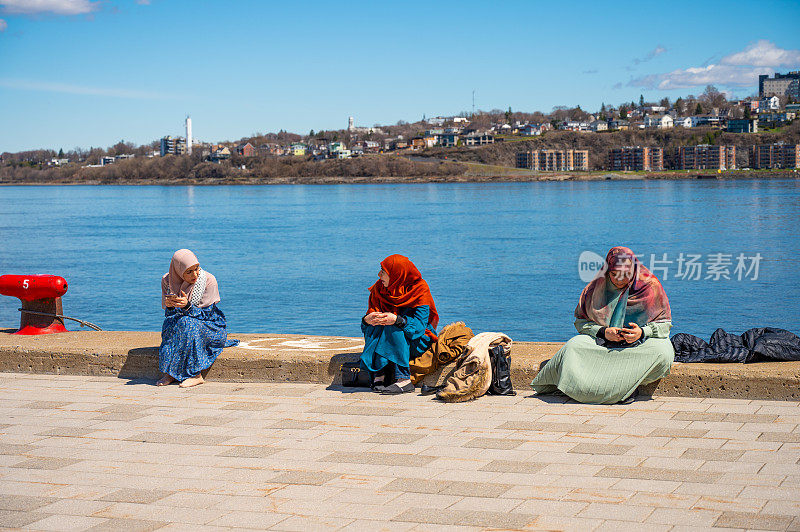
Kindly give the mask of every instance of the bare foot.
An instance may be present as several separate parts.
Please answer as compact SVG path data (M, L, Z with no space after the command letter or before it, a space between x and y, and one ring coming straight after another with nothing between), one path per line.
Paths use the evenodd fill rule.
M162 378L157 381L156 385L159 386L165 386L170 384L174 382L176 380L167 374L165 374Z
M204 383L203 377L199 373L197 376L191 377L185 380L180 383L179 387L184 388L192 387Z

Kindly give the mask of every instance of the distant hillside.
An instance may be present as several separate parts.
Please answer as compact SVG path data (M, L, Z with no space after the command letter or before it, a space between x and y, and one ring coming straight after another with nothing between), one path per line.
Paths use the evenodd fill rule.
M793 144L800 143L800 119L778 131L748 134L727 133L718 129L706 128L621 131L595 133L591 132L551 131L529 140L519 140L521 137L513 137L494 144L480 147L431 148L415 153L416 156L437 158L463 162L476 162L495 165L514 166L516 154L521 151L543 149L589 149L590 169L601 169L606 163L608 152L614 148L633 145L661 147L665 149L665 162L671 157L674 149L681 146L702 144L706 143L735 145L737 149L737 166L748 166L747 148L752 145L772 143L782 141Z

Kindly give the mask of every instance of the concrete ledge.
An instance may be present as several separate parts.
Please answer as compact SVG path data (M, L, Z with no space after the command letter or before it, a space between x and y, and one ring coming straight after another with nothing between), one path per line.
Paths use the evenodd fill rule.
M116 376L129 379L158 378L158 347L160 343L160 332L73 332L42 336L21 336L9 334L12 330L0 331L0 372ZM363 340L359 338L295 335L253 334L230 334L243 342L239 347L225 349L206 376L213 380L236 382L306 382L330 384L338 382L340 365L345 361L356 360L363 346ZM665 396L711 397L749 399L800 400L800 361L746 364L675 364L669 376L647 387L646 393ZM512 380L515 388L523 392L530 390L528 385L542 363L550 358L563 344L551 342L515 342L512 351Z

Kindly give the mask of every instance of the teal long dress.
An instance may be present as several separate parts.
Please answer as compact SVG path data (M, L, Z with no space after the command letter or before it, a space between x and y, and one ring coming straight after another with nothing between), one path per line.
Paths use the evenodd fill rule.
M365 340L365 346L361 356L361 362L370 372L377 373L388 366L395 371L395 375L407 378L410 374L409 365L410 359L415 358L427 350L433 341L426 333L429 328L428 321L430 312L429 305L414 307L400 308L396 314L403 317L405 322L401 327L396 325L378 326L369 325L362 321L361 327Z
M674 349L668 337L672 324L667 321L646 323L642 328L643 332L642 342L631 347L606 347L598 344L597 335L602 326L589 320L579 319L574 323L579 334L568 341L539 372L530 384L537 393L553 393L559 390L576 401L595 404L612 404L626 399L641 385L653 382L667 375L674 359Z

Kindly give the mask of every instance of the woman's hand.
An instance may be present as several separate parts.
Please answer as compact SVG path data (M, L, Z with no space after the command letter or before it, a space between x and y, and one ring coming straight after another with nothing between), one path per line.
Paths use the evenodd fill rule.
M607 327L604 334L606 339L613 342L620 342L624 340L624 338L621 334L622 329L615 327Z
M181 308L186 306L188 302L188 298L187 294L182 291L180 296L174 295L169 295L165 296L165 306L170 307Z
M397 320L397 315L387 312L385 313L380 313L376 320L378 325L384 325L382 326L393 325Z
M373 326L378 325L377 321L377 317L381 315L383 313L377 312L372 312L370 313L369 313L363 318L366 323Z
M642 337L643 333L642 329L634 322L629 322L629 328L625 329L620 329L620 334L624 339L628 343L634 343Z
M392 325L396 322L397 318L396 314L390 313L377 312L373 312L368 314L364 317L364 321L369 325L378 326Z

